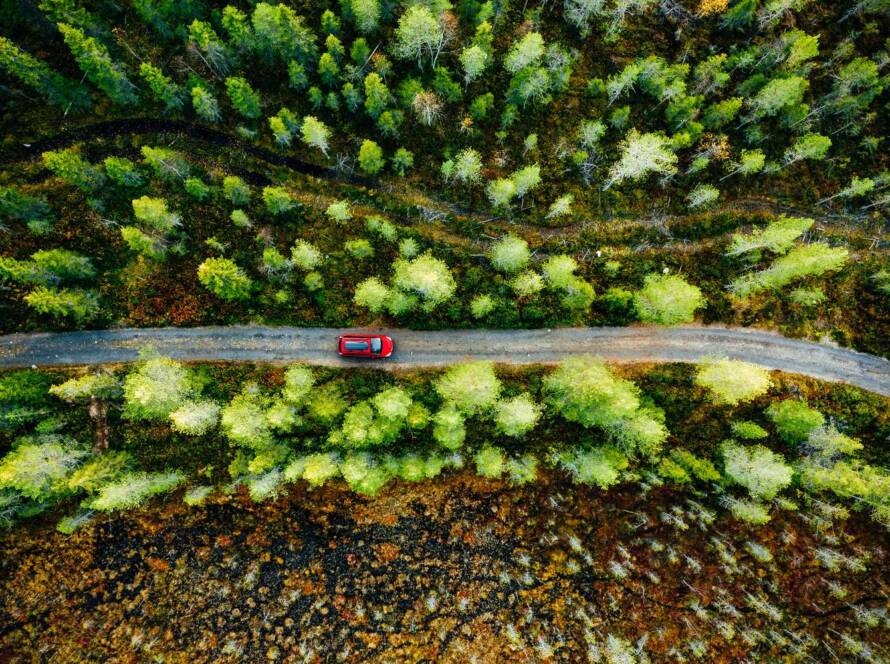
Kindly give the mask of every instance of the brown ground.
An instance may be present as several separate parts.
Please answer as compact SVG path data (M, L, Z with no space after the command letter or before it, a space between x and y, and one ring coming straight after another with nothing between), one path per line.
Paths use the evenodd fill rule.
M192 509L174 500L163 506L95 520L69 538L52 531L52 522L24 524L0 537L0 662L239 662L243 661L464 662L603 661L610 634L627 640L653 661L689 661L830 661L832 655L851 662L852 650L863 646L879 658L888 654L887 614L890 573L887 532L857 515L843 521L813 506L775 516L770 525L754 529L734 523L712 499L694 498L718 517L714 521L685 494L664 489L602 492L551 478L521 489L481 480L467 473L419 485L394 484L375 499L361 498L335 485L313 492L299 490L259 506L240 495ZM815 557L819 547L850 557L833 572ZM759 563L745 547L750 540L768 548L774 560ZM829 595L830 582L847 591L843 599Z

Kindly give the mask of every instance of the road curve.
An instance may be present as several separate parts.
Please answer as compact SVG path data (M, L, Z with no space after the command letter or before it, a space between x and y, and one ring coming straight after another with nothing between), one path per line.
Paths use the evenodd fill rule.
M594 354L616 363L647 362L695 362L706 356L723 356L753 362L769 368L835 382L845 382L890 398L890 360L828 345L786 338L776 333L752 329L715 326L688 326L671 328L647 327L566 328L530 330L460 330L418 331L395 329L373 330L393 336L397 350L391 359L359 364L388 369L436 366L471 360L484 360L513 364L554 363L576 354ZM152 346L164 355L187 361L246 361L280 363L299 361L328 366L356 366L356 361L339 358L334 351L336 336L352 329L235 326L223 327L127 329L55 333L13 334L0 337L0 368L107 364L132 362L142 347Z

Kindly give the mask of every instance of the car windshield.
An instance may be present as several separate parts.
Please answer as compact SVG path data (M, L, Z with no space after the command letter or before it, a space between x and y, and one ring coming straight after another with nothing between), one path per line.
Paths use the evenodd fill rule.
M377 338L371 338L371 348L372 352L377 353L381 351L382 347L382 343L381 339Z
M361 340L346 340L344 343L344 349L348 351L365 351L368 349L368 345L367 341Z

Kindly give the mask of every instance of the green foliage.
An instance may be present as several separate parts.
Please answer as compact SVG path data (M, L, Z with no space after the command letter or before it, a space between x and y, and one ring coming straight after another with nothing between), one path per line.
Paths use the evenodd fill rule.
M673 448L670 452L670 460L682 469L691 478L695 478L703 482L714 482L719 480L721 476L710 460L701 458L696 456L684 448Z
M197 272L200 283L217 296L226 300L241 300L249 298L253 285L252 281L241 268L228 258L207 258L198 268Z
M620 146L621 152L621 158L612 167L609 174L609 179L603 189L608 189L615 184L619 184L627 180L638 181L650 174L670 175L676 172L677 157L672 148L670 140L662 135L651 133L642 134L635 129L629 132Z
M606 446L602 447L586 448L576 447L555 455L554 461L565 470L570 473L575 481L585 484L592 484L604 490L620 482L620 473L628 467L628 459L624 455L613 447Z
M393 287L410 294L414 294L421 298L424 310L431 310L451 298L456 290L456 283L447 265L442 261L427 253L411 260L403 258L397 259L393 266L394 272L392 282Z
M101 487L96 498L90 502L90 507L95 510L108 512L138 507L151 497L164 493L170 492L183 483L185 479L181 473L175 472L154 473L154 474L138 472L128 473L117 480Z
M414 153L403 147L399 147L396 151L391 161L393 170L400 176L404 176L406 172L414 166Z
M202 85L196 85L191 88L192 105L197 115L202 119L208 122L214 123L220 120L221 116L218 101L209 90Z
M296 203L291 194L285 187L277 186L267 186L263 188L262 196L266 209L272 214L277 215L285 213L295 208Z
M793 246L795 241L810 229L814 223L814 219L804 218L790 218L783 215L763 228L755 230L747 234L734 234L729 248L726 254L730 256L738 255L757 250L766 250L776 254L785 254Z
M331 133L330 129L322 122L313 116L305 116L302 123L301 134L303 142L311 147L318 148L327 158L328 154L329 141Z
M306 26L303 17L298 15L289 6L280 4L274 5L262 1L256 4L251 18L256 37L256 42L260 52L268 59L277 59L284 62L295 60L304 66L310 63L317 53L316 39L311 29Z
M395 34L396 42L392 50L397 57L403 59L416 59L418 67L422 67L424 58L428 56L434 68L445 41L445 32L433 12L427 7L419 3L408 7L399 19Z
M601 360L591 356L578 356L566 360L544 379L543 386L548 401L555 410L566 419L586 427L597 427L606 431L629 453L639 451L645 455L655 455L668 436L661 413L651 408L644 408L640 402L639 391L633 383L613 376Z
M212 401L205 400L203 401L187 401L170 414L171 427L175 431L186 434L199 436L205 434L215 427L219 417L220 409L219 405Z
M322 425L330 425L345 411L348 405L343 396L341 388L337 383L331 382L314 389L306 403L307 414Z
M139 187L144 183L144 179L137 169L135 164L128 159L119 157L109 156L103 162L106 174L111 181L121 186L128 187Z
M806 402L794 399L788 399L774 402L766 409L765 413L775 426L778 434L785 442L793 444L803 443L807 440L811 432L822 427L825 422L824 416L818 411L808 406Z
M786 166L805 159L814 160L820 160L824 158L832 144L831 138L815 133L808 133L795 139L792 145L785 151L784 160Z
M167 210L167 202L163 199L143 196L132 201L132 206L135 218L145 227L165 234L171 231L180 224L180 216Z
M96 190L104 184L105 178L101 170L95 167L81 157L76 149L70 148L65 150L55 151L49 151L42 153L43 164L56 176L83 191L88 192Z
M254 90L246 79L242 77L230 77L226 79L226 90L232 104L239 114L248 119L254 119L260 117L261 113L260 102L260 97Z
M376 142L367 139L362 142L359 152L358 157L359 164L362 171L369 175L374 175L384 168L385 162L383 155L383 151Z
M489 253L489 257L495 269L507 273L514 273L526 266L530 258L530 254L527 242L521 238L513 235L506 235L501 238L491 246Z
M65 108L87 108L91 103L91 98L88 92L75 81L65 78L53 70L45 63L19 48L5 37L0 37L0 68L6 71L22 83L39 93L50 103Z
M768 437L768 432L754 422L748 421L737 421L732 423L731 428L733 435L744 440L756 440L763 439Z
M753 399L766 393L771 386L770 371L761 366L737 360L723 358L708 360L701 364L696 374L695 380L696 384L710 390L715 400L719 403L734 405Z
M273 440L273 433L264 413L265 401L255 390L247 388L243 391L222 408L220 415L220 425L226 437L235 445L260 450L272 444Z
M87 37L81 29L64 23L57 23L58 28L66 44L86 77L116 103L124 105L135 104L139 101L135 86L128 79L123 68L112 59L104 45L93 37Z
M495 300L490 296L485 294L481 294L473 297L470 303L470 310L473 317L478 320L486 317L495 309Z
M155 421L167 419L172 413L199 393L199 384L189 369L174 360L162 357L150 357L140 362L126 377L123 384L124 400L124 416L130 419Z
M758 272L745 274L737 278L729 285L729 289L734 295L744 298L764 290L777 290L797 280L812 276L820 276L828 272L839 270L847 261L849 253L844 247L833 248L823 243L816 242L791 249L786 255L777 259L767 268Z
M387 467L377 464L369 454L362 453L348 455L340 462L339 472L352 490L363 495L372 496L376 495L390 479L390 472Z
M740 520L753 525L762 525L770 521L770 517L767 508L755 501L748 500L731 497L727 497L725 503L728 508L734 517Z
M43 286L39 286L23 297L25 302L38 313L65 318L70 318L76 322L80 322L91 319L98 315L100 308L98 294L94 291L90 290L59 288L50 288Z
M315 270L323 261L323 256L317 248L306 240L298 240L295 244L291 251L291 262L298 268L307 271Z
M485 361L451 366L445 372L435 383L435 389L444 400L453 405L462 413L469 415L477 414L490 410L496 405L501 389L501 384L495 374L493 364Z
M797 76L792 76L785 78L776 78L768 82L749 102L755 119L774 116L800 104L806 91L809 87L809 82L804 78Z
M113 374L105 372L89 373L79 377L72 378L60 384L53 385L48 389L49 393L65 401L72 402L89 398L110 399L121 395L121 386L119 381Z
M0 489L12 489L35 501L45 501L55 498L68 491L67 477L82 461L88 453L79 449L70 441L53 439L47 441L29 442L22 442L13 448L0 462Z
M184 88L173 81L170 77L166 76L160 68L149 62L141 62L139 69L140 75L157 102L162 103L167 111L175 110L177 111L183 109L185 92Z
M132 462L130 455L124 452L106 452L87 461L71 473L67 481L68 489L73 492L83 491L89 493L95 493L104 485L118 480Z
M224 195L232 204L241 206L246 205L250 202L251 196L251 191L250 187L242 178L232 175L224 176L223 183L223 191Z
M526 270L516 275L509 284L518 297L533 297L544 289L544 280L539 274L531 270Z
M460 448L464 441L466 436L465 420L462 414L454 404L448 403L433 415L433 437L436 442L447 449L456 450Z
M313 487L321 486L327 481L338 476L340 472L337 457L330 453L316 453L297 459L284 470L285 478L289 481L294 481L301 478L305 480Z
M724 465L724 471L731 480L747 489L752 498L759 500L771 500L792 482L792 468L785 463L783 457L760 445L744 447L730 440L721 444L720 449Z
M633 303L638 316L644 322L663 325L675 325L692 321L696 310L705 305L705 300L699 288L688 283L680 275L667 275L651 274L645 277L643 288L633 294Z
M501 477L506 469L506 460L503 451L499 448L490 445L486 445L477 452L474 458L477 473L482 476L491 479L496 479Z
M524 435L533 429L540 419L542 412L541 406L536 403L530 394L523 393L515 397L499 402L495 408L494 421L499 432L507 436L519 437Z

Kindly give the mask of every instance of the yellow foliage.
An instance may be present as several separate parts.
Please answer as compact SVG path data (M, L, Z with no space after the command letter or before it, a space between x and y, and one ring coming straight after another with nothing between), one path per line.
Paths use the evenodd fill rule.
M699 4L699 14L705 16L715 15L722 13L727 9L730 0L702 0Z

